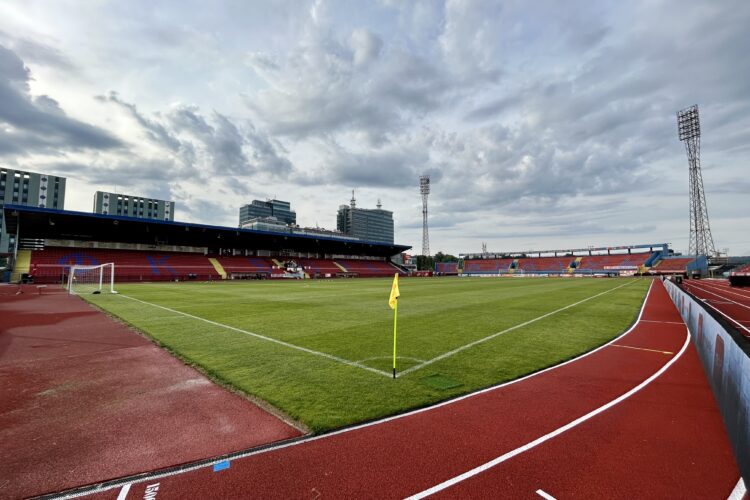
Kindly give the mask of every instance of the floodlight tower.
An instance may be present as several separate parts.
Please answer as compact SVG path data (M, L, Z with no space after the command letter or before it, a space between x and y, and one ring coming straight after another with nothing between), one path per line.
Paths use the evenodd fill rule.
M704 192L700 161L700 128L698 106L694 105L677 112L678 132L679 140L685 143L689 166L690 202L690 226L689 255L702 255L711 256L715 255L715 248L710 229L707 207Z
M430 180L429 175L422 175L420 178L420 190L422 197L422 202L423 206L422 210L423 218L423 232L422 251L422 255L426 256L430 256L428 226L428 196L430 192Z

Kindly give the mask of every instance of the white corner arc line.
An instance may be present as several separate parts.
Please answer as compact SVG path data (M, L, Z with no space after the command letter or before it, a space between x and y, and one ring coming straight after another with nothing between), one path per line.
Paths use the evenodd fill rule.
M396 415L360 424L323 434L307 437L290 442L271 446L258 450L251 450L231 456L232 460L236 460L275 451L281 449L302 445L319 440L333 437L361 429L384 424L393 421L430 411L506 387L557 369L580 360L602 350L626 336L636 328L640 323L653 287L654 280L652 280L635 321L627 330L608 342L594 349L574 358L513 380L508 381L432 405ZM209 462L188 466L177 471L149 474L132 482L140 484L144 482L189 472L203 468L207 468L225 460L225 458L219 458ZM69 499L102 492L119 487L121 483L117 483L88 491L68 494L61 498Z
M636 281L630 281L626 283L599 293L545 314L495 333L483 338L479 339L437 356L420 364L409 368L401 372L398 376L403 376L407 374L420 369L433 363L454 355L481 343L491 340L501 335L529 325L533 323L598 297L634 283Z
M125 500L129 492L132 483L125 483L127 484L123 485L117 497L117 500Z
M416 500L432 495L479 474L493 467L533 448L551 439L560 435L616 405L643 389L660 376L676 362L683 354L690 343L690 333L686 329L686 338L679 352L666 363L656 372L635 387L615 399L596 409L572 421L567 424L524 445L508 452L490 461L423 491L409 497L405 500Z
M538 489L536 492L537 494L546 500L556 500L556 498L551 495L547 493L543 490L542 489Z
M347 365L369 371L373 373L390 378L392 374L352 361L348 360L329 354L302 347L276 339L210 320L193 315L163 306L138 299L125 295L121 294L118 296L131 300L175 313L184 316L201 321L223 328L234 331L253 337L304 352L318 356Z

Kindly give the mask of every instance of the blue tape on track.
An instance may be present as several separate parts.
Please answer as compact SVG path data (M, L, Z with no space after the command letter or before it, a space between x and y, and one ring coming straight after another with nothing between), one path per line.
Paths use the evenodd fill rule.
M224 460L213 465L213 471L216 472L224 470L230 468L230 461L228 460Z

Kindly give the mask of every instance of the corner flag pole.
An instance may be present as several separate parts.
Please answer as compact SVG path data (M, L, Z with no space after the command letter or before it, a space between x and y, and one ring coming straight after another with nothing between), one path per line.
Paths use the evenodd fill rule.
M396 358L397 360L396 351L397 329L397 313L398 299L400 295L398 284L398 273L395 273L391 291L389 299L389 304L390 308L394 310L394 323L393 346L393 378L396 379Z
M397 336L397 320L398 302L396 299L394 310L394 324L393 347L393 378L396 379L396 358L397 360L396 351L397 342L396 344Z

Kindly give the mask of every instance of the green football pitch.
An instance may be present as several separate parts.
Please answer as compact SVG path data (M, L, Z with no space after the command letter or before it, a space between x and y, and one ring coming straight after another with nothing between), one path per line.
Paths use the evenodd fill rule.
M375 279L138 284L116 286L119 294L87 295L86 299L141 331L185 361L222 383L267 402L314 431L324 431L416 408L522 376L582 354L614 338L634 322L650 282L644 279L442 278L401 279L398 313L398 378L392 379L393 311L388 307L391 279Z

